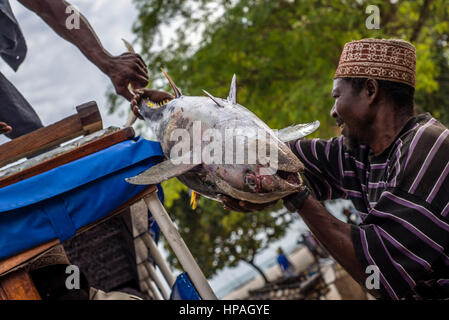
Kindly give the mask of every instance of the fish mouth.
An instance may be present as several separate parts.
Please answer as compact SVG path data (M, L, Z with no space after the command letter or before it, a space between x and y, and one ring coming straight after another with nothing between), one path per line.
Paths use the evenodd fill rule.
M152 101L148 99L148 100L143 103L143 106L147 107L151 109L157 109L162 107L169 103L171 100L172 99L168 99L156 102Z
M247 191L258 193L269 193L276 192L280 190L284 191L295 190L300 188L302 182L298 172L290 172L278 169L275 176L278 178L271 176L257 175L252 172L248 172L245 176L245 185L250 189Z
M292 187L295 188L300 188L302 184L302 182L300 176L298 172L289 172L281 170L279 170L278 169L277 174L281 179Z

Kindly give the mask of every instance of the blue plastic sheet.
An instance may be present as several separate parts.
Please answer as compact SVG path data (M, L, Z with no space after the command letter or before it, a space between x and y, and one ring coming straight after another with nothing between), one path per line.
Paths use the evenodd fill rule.
M177 277L172 289L172 292L170 296L170 300L201 300L201 298L198 293L197 291L191 282L187 274L186 272L182 273Z
M144 190L148 186L139 186L126 183L125 178L134 176L163 160L163 154L159 143L138 138L120 143L85 157L30 178L0 189L0 260L56 238L64 241L75 235L77 230L106 216L125 202Z

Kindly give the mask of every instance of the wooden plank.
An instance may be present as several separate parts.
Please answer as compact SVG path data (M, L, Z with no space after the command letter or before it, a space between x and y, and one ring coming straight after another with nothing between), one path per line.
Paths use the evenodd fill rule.
M83 134L86 135L103 129L102 124L102 120L101 115L98 109L98 107L95 101L91 101L76 107L77 112L79 116L80 122L83 129Z
M32 258L56 245L60 243L59 239L53 239L53 240L33 248L0 261L0 276L10 270L19 266L27 261ZM77 231L78 234L83 232L105 221L110 218L123 213L133 204L142 199L147 195L157 190L156 185L152 185L147 188L123 204L104 218L99 220L84 227Z
M7 300L7 296L6 293L0 285L0 300Z
M18 266L24 262L51 248L56 245L60 243L58 239L56 239L30 249L14 256L4 259L0 261L0 275Z
M77 114L68 117L51 125L44 127L12 140L0 146L0 167L18 160L24 157L29 157L59 144L84 134L88 134L102 129L102 123L101 116L97 104L93 101L77 107Z
M27 271L23 269L19 269L4 276L0 278L1 296L2 300L40 300L41 298L30 276Z
M0 188L7 186L31 177L76 160L116 144L134 137L135 133L133 127L129 127L90 142L80 147L61 154L51 159L47 160L27 169L9 176L0 179Z

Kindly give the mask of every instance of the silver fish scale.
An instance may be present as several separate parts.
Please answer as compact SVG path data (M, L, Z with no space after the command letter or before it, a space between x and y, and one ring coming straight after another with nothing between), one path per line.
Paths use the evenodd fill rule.
M170 160L172 149L179 141L171 138L176 129L183 129L190 134L189 153L193 154L194 144L201 142L201 156L207 143L202 142L202 134L208 129L215 129L221 135L222 139L226 137L226 130L233 129L240 129L240 134L248 135L244 147L245 155L244 159L248 159L248 151L249 141L254 141L258 147L261 143L266 143L266 151L273 145L277 153L277 172L270 175L260 173L261 164L225 164L226 150L224 143L221 147L223 152L221 164L213 164L202 162L196 167L189 165L178 167L172 164L156 165L138 176L126 180L131 183L140 184L158 183L162 181L155 181L154 177L160 177L165 180L175 176L183 183L193 190L210 198L217 199L219 194L225 194L238 199L258 203L270 202L286 196L299 190L301 181L298 173L305 167L280 138L281 136L291 139L296 139L312 132L319 126L318 122L290 127L279 136L252 112L236 102L236 95L235 78L233 78L229 98L225 99L216 98L204 91L209 97L187 96L179 96L179 90L175 87L178 97L157 108L147 107L147 100L140 104L140 111L148 125L155 134L166 157ZM201 125L201 136L195 137L193 131L195 121L199 121ZM257 135L258 130L262 130L266 136L262 142ZM233 142L232 159L235 159L237 143ZM165 170L163 175L158 174L157 170L161 170ZM169 78L170 85L175 86Z

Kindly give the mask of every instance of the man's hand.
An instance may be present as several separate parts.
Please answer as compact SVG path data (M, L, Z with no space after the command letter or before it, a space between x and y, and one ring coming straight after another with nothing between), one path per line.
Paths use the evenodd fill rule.
M277 200L272 202L259 204L236 199L225 195L220 195L218 200L221 200L224 205L224 209L226 210L230 210L242 212L248 212L261 211L267 208L276 204Z
M6 134L12 131L12 127L11 127L7 124L3 122L0 122L0 134Z
M305 185L303 185L301 191L298 192L290 195L284 198L283 197L284 206L291 212L297 212L301 210L306 200L310 195L310 191L309 188Z
M73 44L94 64L110 78L115 88L116 92L124 97L130 102L133 96L127 87L130 83L134 89L145 87L148 82L147 69L143 60L140 56L134 53L125 53L119 56L113 56L106 51L86 18L79 11L79 25L76 29L68 28L66 24L67 14L67 9L72 5L64 0L17 0L24 6L38 15L59 35L66 40Z
M172 100L174 97L170 94L166 92L162 91L155 90L149 89L138 89L134 90L134 96L132 97L131 104L131 108L132 110L139 119L143 119L143 118L140 113L138 107L142 100L143 99L148 99L155 103L159 103L163 102L167 100Z
M125 53L116 57L110 57L105 71L111 80L117 93L124 97L129 101L133 100L133 95L128 88L130 83L133 89L137 89L145 87L148 83L147 67L140 55L133 53Z

